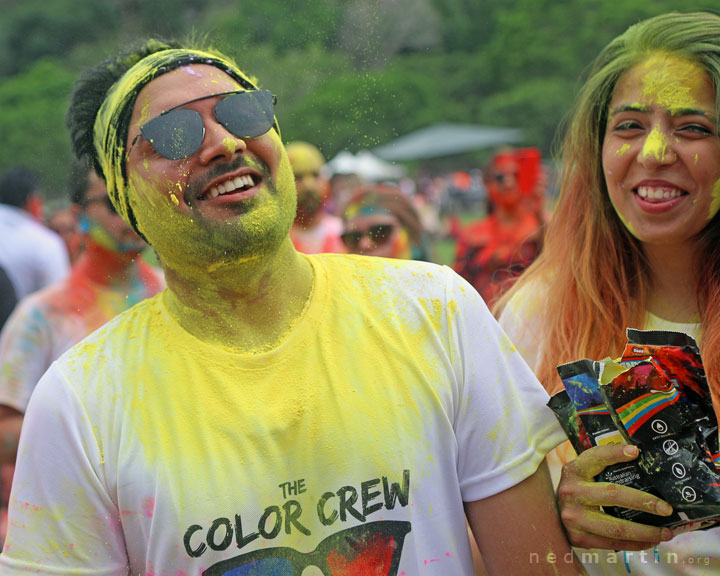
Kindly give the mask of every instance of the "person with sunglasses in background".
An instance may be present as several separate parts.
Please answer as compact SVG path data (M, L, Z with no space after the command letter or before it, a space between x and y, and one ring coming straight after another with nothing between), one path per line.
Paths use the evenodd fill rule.
M77 161L72 164L69 185L72 209L79 217L86 248L73 266L68 277L26 297L19 302L0 334L0 438L0 464L2 468L3 508L7 505L13 466L16 459L19 434L30 396L40 378L53 361L74 345L113 317L143 299L157 294L165 285L161 272L143 261L141 254L147 245L118 215L109 199L104 183L86 163ZM5 534L5 525L0 523L0 538Z
M488 193L488 214L481 219L471 223L459 231L457 237L455 262L453 268L476 288L490 307L537 256L542 246L543 216L542 201L533 203L531 199L545 199L545 179L541 177L541 169L537 166L527 194L520 185L521 179L526 180L521 172L524 167L523 157L519 150L505 149L494 154L484 175L485 183Z
M289 160L293 170L297 195L297 209L295 219L290 232L290 238L298 251L308 254L332 252L337 253L344 251L340 236L342 225L340 218L327 212L326 205L330 191L330 183L325 173L325 160L319 149L310 143L302 141L293 141L285 145Z
M167 289L114 319L52 364L35 389L26 413L10 509L10 527L0 563L2 574L44 573L282 575L308 574L307 567L323 576L420 574L436 562L447 574L468 575L473 571L466 526L466 512L492 574L578 574L579 569L561 528L543 458L565 436L546 405L547 397L473 289L450 269L426 263L332 254L303 255L295 249L288 235L296 213L295 178L275 120L272 96L218 51L151 40L86 72L74 89L69 116L75 154L92 160L104 176L115 209L154 247L167 278Z
M341 238L348 253L395 258L429 261L429 255L420 218L409 196L395 185L368 185L357 190L351 195L343 212L343 231Z

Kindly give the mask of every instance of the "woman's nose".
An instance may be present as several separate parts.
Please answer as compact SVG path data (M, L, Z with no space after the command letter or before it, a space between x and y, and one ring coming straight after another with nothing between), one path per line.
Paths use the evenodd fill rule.
M655 126L646 137L641 150L639 160L645 166L650 167L673 164L677 160L677 156L672 145L671 140L666 133L659 126Z

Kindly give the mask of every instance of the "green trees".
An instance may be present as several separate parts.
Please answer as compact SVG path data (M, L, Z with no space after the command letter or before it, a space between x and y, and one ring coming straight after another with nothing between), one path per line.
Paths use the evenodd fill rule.
M151 2L133 0L0 0L0 147L0 172L19 162L41 171L49 194L63 195L70 153L64 118L73 79L83 67L97 62L128 41L149 35L182 36L190 32L207 35L214 45L236 58L243 68L259 77L263 86L278 94L278 113L285 140L305 139L317 144L329 158L343 149L373 148L407 132L435 122L448 121L512 126L524 129L528 142L549 153L558 123L572 104L580 77L602 46L633 22L678 7L669 0L626 0L620 3L607 0L323 0L308 2L297 0L228 0L158 0ZM682 10L701 9L706 0L684 0Z

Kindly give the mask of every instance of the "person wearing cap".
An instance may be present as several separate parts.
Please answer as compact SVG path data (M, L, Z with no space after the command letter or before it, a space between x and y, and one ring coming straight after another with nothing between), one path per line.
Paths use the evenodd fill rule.
M298 251L308 254L329 252L340 253L345 251L340 240L342 225L341 219L327 212L325 208L330 190L330 183L324 172L325 159L319 149L310 143L299 141L286 143L286 150L294 174L297 193L297 211L290 233L290 238Z
M418 574L434 563L448 574L472 574L466 513L492 574L577 574L579 569L560 526L543 455L565 436L546 405L547 397L473 289L449 269L426 263L336 254L303 255L295 250L289 237L296 206L294 175L274 115L274 97L219 52L153 41L89 70L74 89L69 115L75 153L92 158L104 176L115 209L154 247L165 274L168 289L115 318L56 361L37 385L26 411L10 508L10 526L0 565L3 574L51 573L140 574L304 574Z

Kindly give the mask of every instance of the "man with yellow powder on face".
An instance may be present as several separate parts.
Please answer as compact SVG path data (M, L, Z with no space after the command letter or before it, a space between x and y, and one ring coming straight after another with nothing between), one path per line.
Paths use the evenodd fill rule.
M474 290L450 270L432 264L330 254L306 256L295 251L288 234L295 215L295 182L273 112L274 98L219 53L152 42L90 70L75 89L69 115L76 153L93 159L105 177L115 208L155 247L169 286L162 294L135 306L73 348L51 367L36 388L25 416L10 510L10 528L0 566L7 575L38 573L261 575L358 575L472 574L465 520L467 514L490 574L577 574L579 570L560 526L543 456L565 436L544 405L547 397Z
M328 252L341 253L345 252L340 236L342 231L342 223L341 219L326 212L325 206L330 189L330 183L324 173L325 160L320 150L311 144L301 141L294 141L286 144L285 148L294 173L297 196L297 206L296 215L290 231L290 237L296 249L306 254L324 253Z

